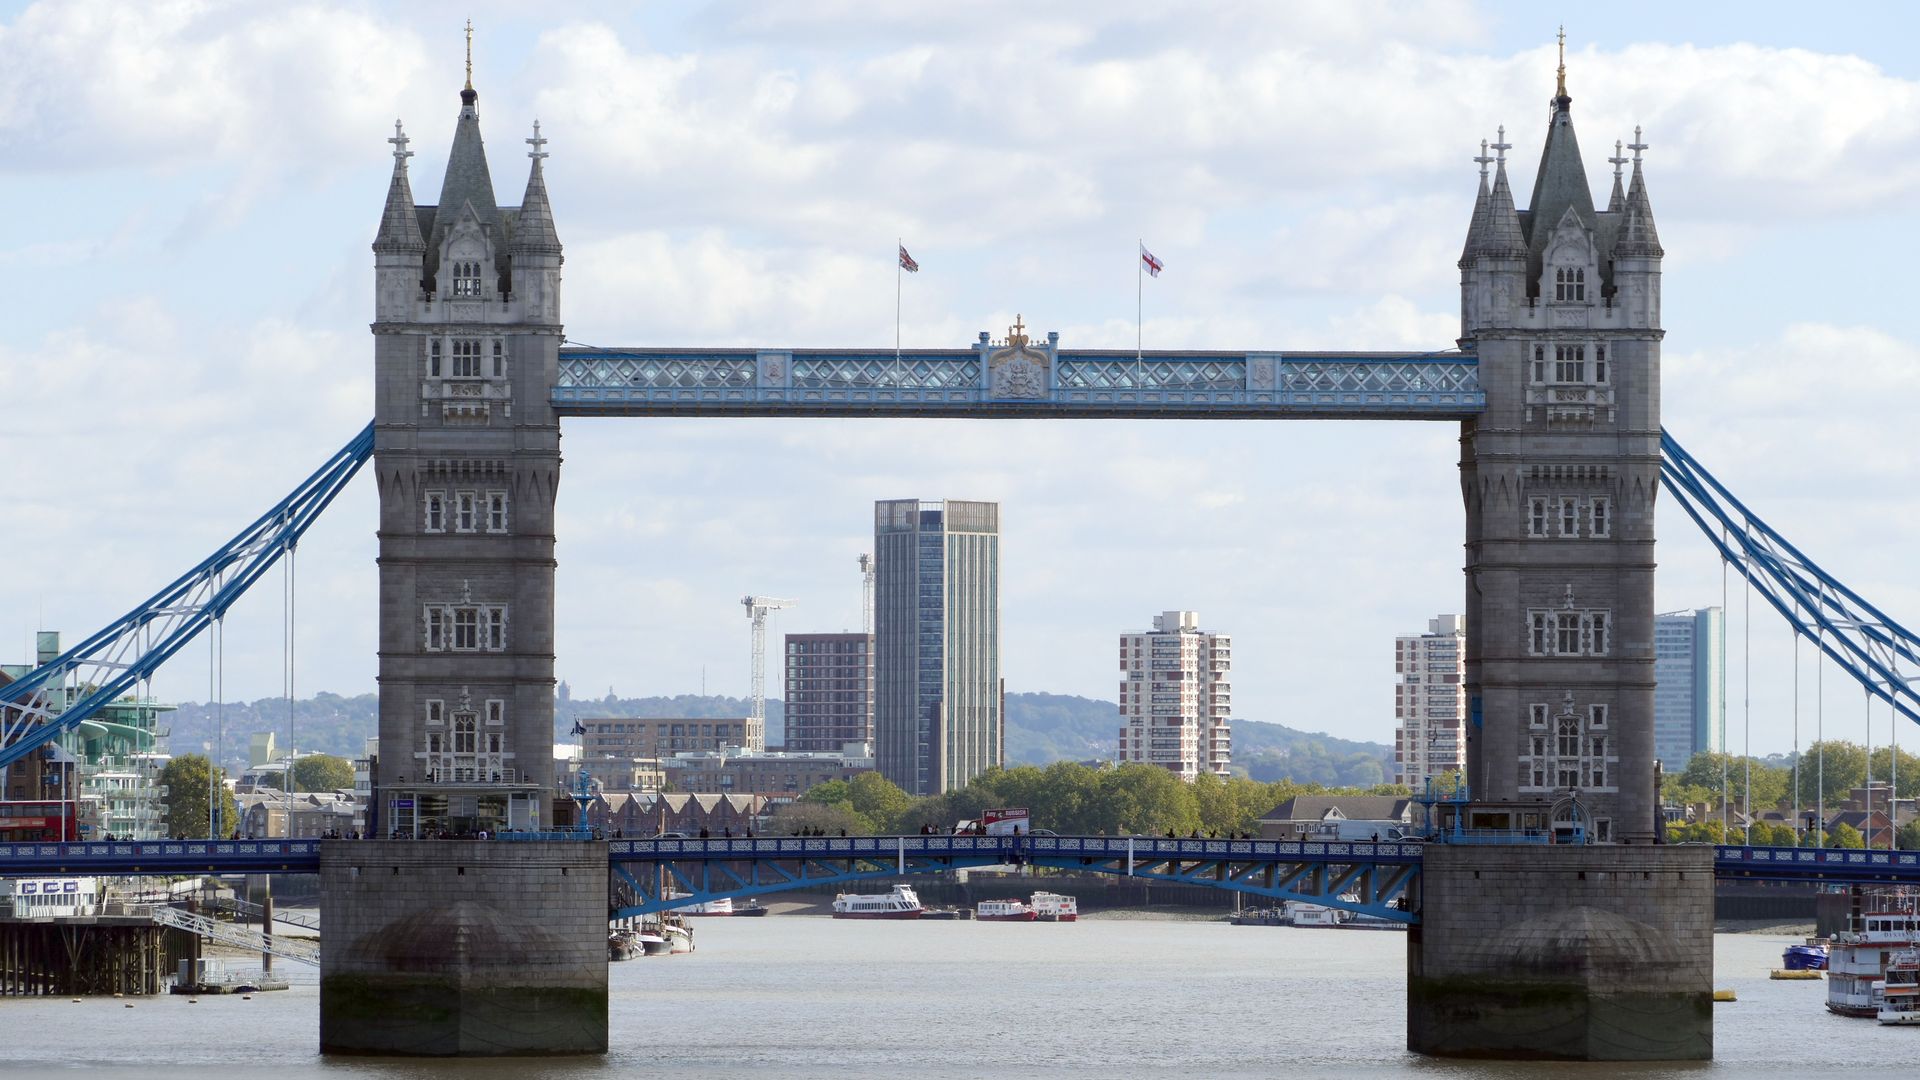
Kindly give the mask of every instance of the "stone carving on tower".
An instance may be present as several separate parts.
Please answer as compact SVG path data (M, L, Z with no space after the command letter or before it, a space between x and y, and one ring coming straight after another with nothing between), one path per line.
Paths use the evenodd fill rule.
M988 359L989 394L996 399L1043 399L1049 396L1051 357L1046 349L1030 345L1024 324L1018 317L1002 347L991 349Z
M1463 424L1461 478L1467 520L1466 597L1469 779L1475 799L1510 809L1513 825L1612 842L1647 843L1655 838L1656 794L1652 748L1654 507L1659 465L1660 251L1642 171L1640 131L1635 129L1631 184L1622 190L1618 145L1612 197L1603 211L1595 208L1576 139L1562 61L1529 208L1518 209L1508 175L1506 130L1479 154L1480 186L1461 259L1461 345L1477 354L1488 405L1482 416Z
M548 827L552 801L554 502L560 465L558 424L549 404L560 344L560 268L563 261L543 178L544 140L535 123L526 192L519 207L497 205L479 125L469 29L468 74L437 205L415 205L408 173L409 141L396 121L393 175L375 243L375 475L380 497L379 746L373 813L376 835L429 835Z

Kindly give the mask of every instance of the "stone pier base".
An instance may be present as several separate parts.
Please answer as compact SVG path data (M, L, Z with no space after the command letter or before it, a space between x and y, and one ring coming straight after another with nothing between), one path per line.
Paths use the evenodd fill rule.
M1603 1061L1708 1060L1712 1055L1712 1006L1714 884L1711 846L1428 846L1423 860L1421 922L1410 931L1408 947L1408 1046L1416 1052L1439 1056Z
M608 1045L607 850L605 843L383 840L326 842L321 855L322 950L320 1039L322 1053L437 1056L565 1055L605 1053Z

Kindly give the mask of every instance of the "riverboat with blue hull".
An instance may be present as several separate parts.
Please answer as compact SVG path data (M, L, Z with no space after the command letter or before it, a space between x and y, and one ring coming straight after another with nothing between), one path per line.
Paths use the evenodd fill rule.
M1783 966L1786 971L1823 971L1827 969L1829 958L1827 945L1809 939L1808 943L1788 946L1783 952Z

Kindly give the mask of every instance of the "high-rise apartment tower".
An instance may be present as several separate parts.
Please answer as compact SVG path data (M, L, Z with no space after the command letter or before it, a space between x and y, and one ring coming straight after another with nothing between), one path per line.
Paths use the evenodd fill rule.
M795 633L785 635L784 748L787 752L838 753L849 743L872 743L874 727L874 647L871 633Z
M1724 665L1724 619L1721 607L1657 614L1655 621L1655 657L1654 733L1655 755L1667 775L1684 770L1692 757L1701 751L1721 751L1720 737L1725 711L1723 689Z
M1168 611L1154 618L1152 632L1120 635L1119 738L1117 760L1126 763L1159 764L1188 781L1205 772L1227 777L1231 763L1231 637L1200 631L1195 611Z
M1441 615L1431 620L1426 634L1398 636L1395 645L1395 783L1409 785L1418 792L1428 780L1449 772L1462 773L1465 767L1465 620L1459 615Z

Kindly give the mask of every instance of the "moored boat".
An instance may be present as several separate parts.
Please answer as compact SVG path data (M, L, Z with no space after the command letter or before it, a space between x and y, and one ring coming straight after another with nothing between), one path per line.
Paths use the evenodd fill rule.
M1016 898L979 901L975 909L975 917L977 921L1035 921L1038 913L1024 901Z
M1065 922L1077 922L1077 897L1043 891L1036 891L1032 896L1030 902L1038 921Z
M1893 953L1888 960L1884 975L1882 1001L1877 1014L1878 1023L1885 1025L1920 1025L1920 950L1908 948Z
M908 886L896 884L888 894L838 894L832 904L833 918L858 919L918 919L924 910L914 890Z
M1789 945L1783 952L1783 968L1789 971L1819 971L1828 969L1828 947L1815 939L1809 939L1805 944Z
M1828 1010L1841 1015L1866 1018L1878 1018L1884 1001L1884 982L1889 956L1897 952L1913 950L1920 935L1920 918L1913 911L1889 910L1865 912L1853 919L1850 930L1833 935L1828 950Z

